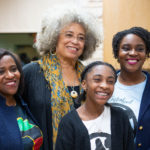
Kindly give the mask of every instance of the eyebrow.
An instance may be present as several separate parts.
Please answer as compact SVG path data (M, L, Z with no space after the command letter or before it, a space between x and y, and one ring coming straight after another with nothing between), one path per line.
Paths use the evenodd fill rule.
M98 76L101 77L103 75L97 74L95 75L94 76L94 77ZM115 80L115 77L113 76L108 76L108 78L114 78Z
M8 67L17 67L17 65L13 64ZM0 69L4 69L6 67L4 66L0 66Z
M72 31L65 31L65 33L70 32L71 33L75 33ZM84 35L86 34L81 33L77 34L80 35L86 36Z
M122 44L122 46L130 46L132 44L128 43L124 43L126 44ZM145 46L145 44L137 44L137 46Z

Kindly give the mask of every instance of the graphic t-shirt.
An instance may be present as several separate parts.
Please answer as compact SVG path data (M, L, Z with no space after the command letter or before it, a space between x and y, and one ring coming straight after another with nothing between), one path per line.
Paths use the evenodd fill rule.
M21 133L22 141L24 148L24 150L40 150L41 147L43 142L43 136L41 131L37 125L35 125L35 124L32 120L22 108L21 106L17 104L15 108L17 115L17 120L19 128Z
M117 79L117 83L116 81L114 92L111 98L110 98L108 102L112 104L114 106L122 108L127 114L129 118L130 123L133 129L134 129L134 133L135 133L137 125L137 123L139 112L141 101L144 89L146 84L146 80L138 84L129 86L121 84Z
M104 109L103 113L97 118L93 120L85 121L83 121L83 122L87 129L89 134L91 146L91 150L111 150L111 115L110 108L109 106L105 106Z

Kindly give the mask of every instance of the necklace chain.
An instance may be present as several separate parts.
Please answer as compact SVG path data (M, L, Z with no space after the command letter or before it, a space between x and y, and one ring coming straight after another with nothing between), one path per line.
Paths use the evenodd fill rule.
M70 86L71 90L70 94L72 98L77 98L78 96L78 92L74 89L75 85L75 80L74 78L73 86Z
M69 86L71 90L71 92L69 89L69 92L72 98L77 98L78 97L78 93L74 88L76 84L74 83L76 83L75 78L76 80L76 74L74 77L73 83L72 81L73 85L71 84L69 84L68 80L66 80L67 84L67 86Z
M77 98L78 96L78 92L74 89L75 85L75 79L74 77L73 86L70 86L71 90L70 94L72 98Z

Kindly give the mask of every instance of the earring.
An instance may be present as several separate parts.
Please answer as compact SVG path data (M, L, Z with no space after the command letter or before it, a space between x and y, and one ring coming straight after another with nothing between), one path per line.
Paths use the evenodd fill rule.
M50 55L56 55L56 50L54 51L55 50L51 51L50 50Z

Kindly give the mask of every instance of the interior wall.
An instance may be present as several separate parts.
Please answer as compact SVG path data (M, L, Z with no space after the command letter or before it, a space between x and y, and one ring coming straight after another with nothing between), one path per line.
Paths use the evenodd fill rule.
M103 50L104 57L104 61L106 61L112 64L117 68L119 68L119 64L117 62L113 57L112 50L112 41L113 35L119 31L135 26L140 26L145 28L149 30L150 32L150 0L103 0L103 19L104 39L104 52ZM145 69L149 69L150 67L150 60L147 60L147 61L144 66Z
M1 19L0 28L0 33L33 33L39 31L40 26L42 17L44 12L48 9L54 5L67 3L73 3L78 5L82 5L88 0L82 0L80 3L80 0L69 0L71 1L65 0L0 0L0 21ZM55 11L54 14L55 16Z
M60 4L71 3L78 6L85 8L92 13L98 18L100 27L99 30L103 31L102 20L102 0L51 0L0 0L0 21L1 19L0 28L0 47L1 47L14 50L19 48L15 45L22 45L22 49L20 47L17 53L22 52L23 52L23 48L26 53L30 53L31 58L32 56L31 51L31 47L27 46L29 45L33 46L32 45L33 40L28 35L28 33L35 33L39 31L41 23L41 19L45 10L49 9L50 8L54 5ZM88 63L95 60L103 60L103 58L102 43L96 50L93 54L92 57L85 61L85 63ZM55 12L52 14L55 15ZM27 39L24 38L29 38Z

